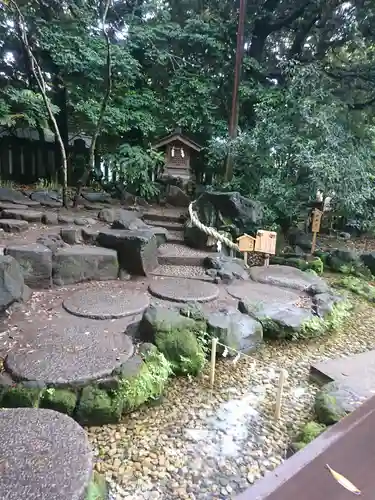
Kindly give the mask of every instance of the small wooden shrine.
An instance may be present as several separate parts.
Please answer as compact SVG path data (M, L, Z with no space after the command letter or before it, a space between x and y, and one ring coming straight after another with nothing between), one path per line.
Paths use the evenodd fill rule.
M153 149L164 149L165 153L165 166L163 176L178 178L187 183L192 180L191 161L192 155L201 151L202 147L190 139L183 135L181 129L177 128L174 132L160 139L157 143L153 145Z

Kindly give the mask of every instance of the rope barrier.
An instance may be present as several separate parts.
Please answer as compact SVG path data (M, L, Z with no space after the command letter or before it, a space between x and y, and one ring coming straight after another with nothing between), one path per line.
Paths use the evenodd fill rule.
M190 219L193 225L209 236L223 244L236 252L240 252L239 246L228 238L221 234L214 228L205 226L203 223L201 223L196 213L193 208L195 202L191 202L189 206L189 213Z

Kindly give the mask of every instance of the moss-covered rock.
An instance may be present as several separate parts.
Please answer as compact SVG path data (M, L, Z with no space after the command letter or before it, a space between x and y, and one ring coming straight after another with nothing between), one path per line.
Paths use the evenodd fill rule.
M202 370L205 363L205 358L204 343L207 326L203 316L199 313L198 308L191 308L190 311L198 319L194 320L190 315L187 308L184 309L184 316L176 310L150 306L144 313L140 327L141 340L152 341L165 356L172 366L175 374L197 375Z
M77 400L77 394L72 390L64 389L60 389L50 388L45 391L41 403L41 407L50 409L64 413L70 416L72 415L76 406Z
M121 399L114 393L110 393L94 385L83 388L81 394L75 414L75 418L80 424L96 426L118 422L121 417L123 408Z
M167 328L163 325L159 325L156 333L155 342L159 350L164 354L166 358L171 364L175 374L191 375L196 376L201 372L205 364L206 358L204 350L197 337L195 332L186 328Z
M142 364L139 368L138 373L132 375L124 376L120 379L120 386L116 396L121 400L124 412L130 412L144 403L150 400L156 400L162 395L169 377L172 373L171 365L166 359L164 355L155 348L155 350L148 349L144 355Z
M318 422L325 425L331 425L338 422L350 412L350 401L353 397L350 391L345 388L340 386L334 382L331 383L327 384L317 394L315 399L314 408Z
M107 484L105 478L98 473L94 472L91 480L85 495L85 500L106 500L108 497L108 489Z
M32 407L36 408L39 407L40 400L42 396L43 391L44 390L40 388L26 387L21 384L15 385L17 386L8 387L4 392L2 400L2 406L11 408L24 407Z
M314 421L311 421L304 425L300 432L297 436L295 440L292 444L292 449L296 452L302 449L310 443L320 435L326 429L326 425L320 424Z

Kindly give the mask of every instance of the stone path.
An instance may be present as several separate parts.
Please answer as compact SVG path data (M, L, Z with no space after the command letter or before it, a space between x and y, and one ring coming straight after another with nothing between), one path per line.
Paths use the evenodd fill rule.
M43 500L57 499L62 500L85 500L87 489L91 479L93 468L93 458L91 450L86 434L82 428L67 416L53 411L27 408L0 410L0 427L1 431L0 450L0 499L5 500L24 500L28 499Z
M87 293L77 292L66 298L63 303L64 308L73 315L95 319L113 319L141 314L149 306L149 299L146 293L130 294L128 290L109 286L104 289L95 290L89 290Z
M84 385L92 381L108 376L130 358L133 352L133 345L131 339L123 333L124 329L123 325L119 326L115 321L100 322L92 320L81 320L72 316L63 315L44 326L24 325L28 330L27 342L8 354L4 363L5 370L16 380L27 380L60 387L72 385Z
M154 280L149 286L149 290L152 295L158 298L174 302L211 302L219 296L219 288L211 284L187 279L177 279L163 278L165 279Z
M367 398L375 394L375 349L364 353L333 359L312 364L311 369L311 374L313 378L323 384L333 381L345 386L349 388L361 398Z

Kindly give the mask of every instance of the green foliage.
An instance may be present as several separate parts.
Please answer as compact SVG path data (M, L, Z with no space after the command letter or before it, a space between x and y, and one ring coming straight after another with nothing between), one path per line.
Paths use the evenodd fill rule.
M94 472L86 493L85 500L106 500L108 496L107 486L105 478L96 472Z
M346 276L334 282L334 286L340 288L344 288L364 298L370 302L375 302L375 287L371 285L363 279L357 277L351 276Z
M294 450L298 451L302 449L307 445L317 438L320 434L326 430L326 426L321 424L314 421L310 421L302 427L302 428L295 441L293 445Z
M323 319L318 317L315 317L303 325L300 332L297 333L293 336L293 340L307 340L321 337L322 336L336 331L343 327L344 322L350 317L350 313L352 306L349 302L344 300L335 304L330 314Z
M2 406L7 407L13 408L22 407L31 407L38 408L42 394L42 390L37 388L33 388L25 387L21 384L15 386L9 387L3 395L2 402Z
M161 169L163 165L164 159L164 155L151 149L145 150L138 146L132 146L128 144L120 146L117 153L108 155L107 161L110 161L113 171L117 173L119 179L124 185L127 191L133 194L138 195L148 200L155 198L159 191L158 185L150 179L152 174Z
M158 399L162 394L168 379L172 372L171 364L160 351L154 350L149 352L145 355L143 364L139 375L133 378L121 378L120 385L117 395L123 403L124 411L132 411L144 403L151 399Z
M52 389L54 388L44 391L41 403L41 407L52 409L69 415L73 414L76 404L77 400L77 394L73 391L66 389Z

